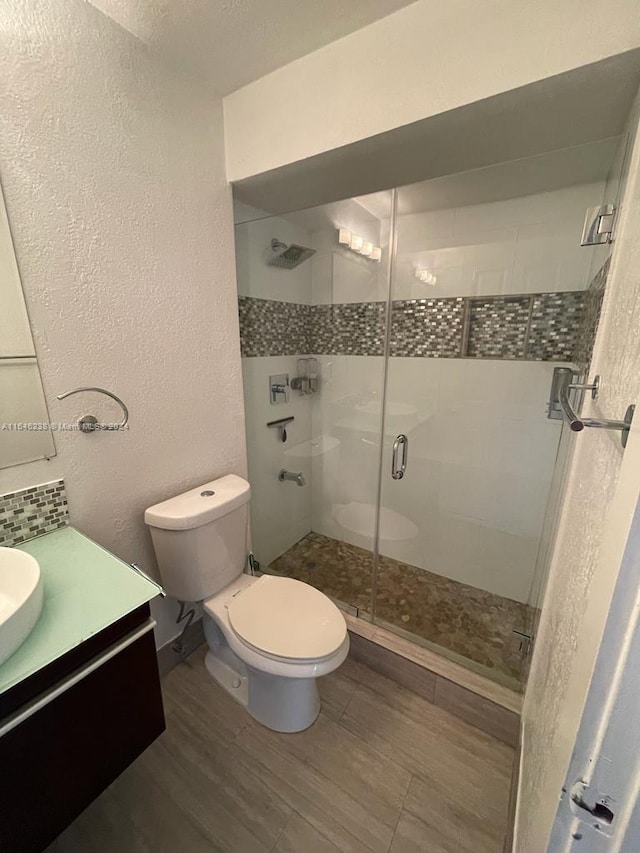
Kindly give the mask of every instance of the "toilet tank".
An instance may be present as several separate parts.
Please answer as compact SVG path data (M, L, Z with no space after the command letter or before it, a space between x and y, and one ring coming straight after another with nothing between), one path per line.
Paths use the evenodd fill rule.
M164 589L171 596L179 600L193 602L208 598L220 591L243 572L247 553L247 518L250 487L247 481L236 475L227 475L148 508L145 512L145 523L149 526Z

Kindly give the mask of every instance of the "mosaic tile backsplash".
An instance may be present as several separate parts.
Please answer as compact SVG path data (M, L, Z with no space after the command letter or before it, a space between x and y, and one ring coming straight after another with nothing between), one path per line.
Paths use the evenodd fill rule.
M543 361L572 361L577 347L593 346L585 343L585 305L589 306L589 328L593 327L593 338L598 321L590 316L600 310L596 289L591 297L589 291L572 291L513 296L504 296L400 300L392 302L389 355L398 357L477 358ZM386 302L370 302L324 305L310 305L240 297L239 302L242 355L246 357L284 355L384 355Z
M68 508L64 480L58 480L0 496L0 546L9 547L19 544L25 541L66 526L69 522Z

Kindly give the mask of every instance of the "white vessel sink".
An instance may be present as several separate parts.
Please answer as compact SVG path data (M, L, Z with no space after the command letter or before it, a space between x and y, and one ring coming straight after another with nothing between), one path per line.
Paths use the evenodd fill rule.
M41 613L43 600L43 589L39 564L35 558L19 550L12 548L0 547L0 665L26 640L35 625Z

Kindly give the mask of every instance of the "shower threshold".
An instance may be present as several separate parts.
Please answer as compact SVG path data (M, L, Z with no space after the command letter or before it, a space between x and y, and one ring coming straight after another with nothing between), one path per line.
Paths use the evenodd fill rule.
M449 667L470 668L471 674L507 687L509 692L522 690L526 660L520 652L515 631L524 631L531 622L532 610L526 605L384 556L379 557L374 631L395 634L397 642L422 647L423 654L444 656ZM342 605L349 616L350 629L367 637L354 623L365 625L371 622L371 601L374 560L371 551L311 531L272 563L269 570L277 574L299 579L316 587Z

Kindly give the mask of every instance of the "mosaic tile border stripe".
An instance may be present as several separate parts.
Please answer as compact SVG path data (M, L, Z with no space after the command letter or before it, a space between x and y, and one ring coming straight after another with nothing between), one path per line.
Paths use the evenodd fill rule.
M548 293L537 295L533 298L529 328L529 335L526 353L526 359L540 361L572 361L577 342L577 334L581 324L585 301L585 290L560 293Z
M382 302L352 303L329 305L313 305L258 299L250 297L239 297L239 307L241 351L243 357L290 355L301 355L315 353L342 355L383 355L386 317L386 305Z
M452 358L461 357L465 310L465 300L461 298L400 300L392 302L392 313L390 339L390 355L400 357L447 357Z
M467 337L465 355L469 357L501 359L524 359L526 350L529 319L531 308L531 299L526 297L492 299L470 299L467 316Z
M389 348L391 357L481 358L540 361L571 361L580 341L588 334L580 332L586 321L584 317L588 291L564 291L515 296L461 297L393 301ZM242 355L246 357L284 355L384 355L386 302L370 302L327 305L310 305L240 297L239 304ZM592 313L600 310L594 290ZM589 322L595 329L593 318Z
M66 526L69 522L69 514L64 480L59 480L17 491L0 495L0 546L10 547Z
M258 299L247 297L239 297L239 314L241 337L241 353L246 357L281 355L295 355L309 352L310 318L310 305L296 303Z
M349 303L330 305L309 306L311 321L309 345L309 352L318 354L380 356L384 355L384 344L386 320L386 305L382 302L371 302L367 303Z
M573 355L573 359L582 372L586 373L589 369L602 308L611 261L610 255L591 281L585 295L585 302L581 322L576 334L576 344Z

